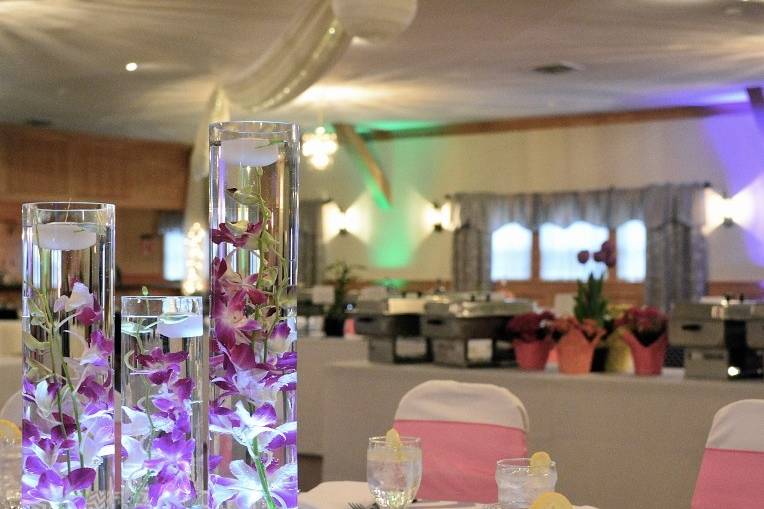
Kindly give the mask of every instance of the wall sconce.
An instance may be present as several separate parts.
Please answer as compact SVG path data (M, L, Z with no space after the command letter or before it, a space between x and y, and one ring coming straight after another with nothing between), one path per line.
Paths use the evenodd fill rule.
M727 197L728 196L724 195L722 197L723 200L721 206L722 226L727 227L731 227L735 225L734 214L735 216L735 205L732 199Z
M349 221L347 211L340 210L336 217L336 227L339 235L344 236L348 234L348 227Z
M706 205L706 223L703 229L704 233L708 234L716 228L722 226L728 228L740 224L745 224L746 216L746 210L750 208L748 203L749 199L744 193L739 193L733 197L729 197L725 194L721 194L710 188L707 188L705 197Z
M449 201L441 205L439 202L432 202L426 209L426 221L429 226L431 226L434 232L439 233L445 230L450 230L451 205Z

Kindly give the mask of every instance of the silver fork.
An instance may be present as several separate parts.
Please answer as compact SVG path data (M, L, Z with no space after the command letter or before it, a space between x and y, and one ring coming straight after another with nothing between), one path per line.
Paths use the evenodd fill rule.
M365 505L359 503L355 503L351 502L347 504L350 508L351 509L367 509Z

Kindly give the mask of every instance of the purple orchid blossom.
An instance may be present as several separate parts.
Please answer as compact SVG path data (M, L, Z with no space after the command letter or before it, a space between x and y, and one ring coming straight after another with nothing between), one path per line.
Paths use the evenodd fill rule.
M237 248L256 249L257 245L254 243L262 230L262 223L259 222L255 224L244 222L240 223L220 223L218 229L212 229L210 236L211 240L214 244L227 243Z
M25 501L32 502L48 503L53 509L66 508L85 509L86 503L85 498L76 492L90 487L94 483L96 472L92 468L82 468L71 471L65 478L51 469L40 474L36 487L26 489L24 495Z
M214 325L215 337L223 344L230 347L236 344L249 344L251 341L249 337L250 334L261 329L261 324L256 320L248 318L245 313L246 299L246 292L239 291L224 305L213 306L212 317L215 323Z

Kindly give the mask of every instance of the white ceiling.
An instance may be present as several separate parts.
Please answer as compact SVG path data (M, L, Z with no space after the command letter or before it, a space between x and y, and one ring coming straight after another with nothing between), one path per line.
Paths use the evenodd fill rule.
M354 42L336 66L305 96L277 110L257 113L238 111L235 116L298 121L314 125L321 108L327 121L370 122L384 128L384 121L445 122L743 100L743 86L764 83L764 2L734 0L419 0L419 10L413 25L395 41L378 45ZM50 120L54 127L146 138L169 139L191 142L205 103L217 80L251 64L284 29L304 2L297 0L119 0L97 1L53 0L0 0L0 121ZM533 67L563 61L582 66L579 72L554 76L535 74ZM140 64L137 72L127 73L123 66L132 60Z

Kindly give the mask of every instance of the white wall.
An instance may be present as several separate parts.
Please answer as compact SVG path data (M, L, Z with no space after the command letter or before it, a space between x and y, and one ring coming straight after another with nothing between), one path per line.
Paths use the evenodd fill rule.
M331 238L327 246L327 260L342 259L367 266L364 276L416 279L450 278L451 237L450 233L434 234L424 221L426 204L450 193L486 191L502 193L595 189L612 186L637 187L660 182L710 181L715 189L734 195L745 188L745 194L761 199L748 201L748 231L738 226L728 229L718 228L709 235L711 280L750 281L764 279L764 139L749 114L732 114L706 118L454 136L411 138L372 142L370 146L392 184L393 205L389 210L382 210L374 202L354 161L341 148L333 166L321 173L303 166L302 198L332 198L343 208L349 208L356 219L355 235Z

